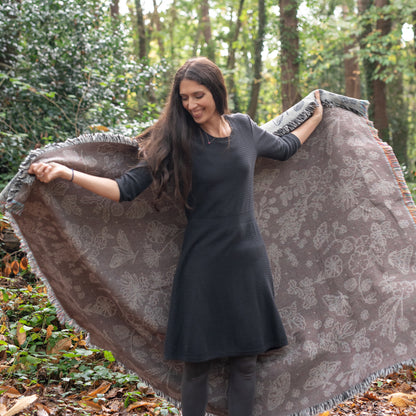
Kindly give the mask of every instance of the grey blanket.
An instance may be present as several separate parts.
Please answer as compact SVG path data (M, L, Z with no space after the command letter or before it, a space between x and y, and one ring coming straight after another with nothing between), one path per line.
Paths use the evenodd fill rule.
M285 162L259 159L255 179L256 215L270 256L277 300L289 340L289 346L259 357L255 416L313 415L368 387L372 380L404 365L416 362L416 210L391 147L378 139L376 132L367 118L367 102L320 91L325 111L323 121L312 136L294 157ZM83 136L31 152L15 177L0 195L3 210L10 219L28 254L33 269L47 284L61 318L88 331L93 344L111 350L119 360L159 391L174 400L180 399L181 363L163 361L163 348L172 279L180 249L185 220L182 210L173 203L165 202L157 213L152 206L152 190L148 190L133 202L115 203L94 195L67 181L59 180L49 184L41 183L26 173L33 160L57 161L91 174L115 177L136 163L137 145L129 138L108 134ZM289 132L311 115L315 105L312 93L297 105L262 127L277 134ZM228 370L226 360L214 364L210 380L210 413L226 415L225 381Z

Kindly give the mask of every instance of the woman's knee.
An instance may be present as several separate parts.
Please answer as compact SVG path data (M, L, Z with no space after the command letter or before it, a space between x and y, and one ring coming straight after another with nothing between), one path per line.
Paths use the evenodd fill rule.
M194 380L200 378L206 377L208 374L210 367L210 361L205 361L207 362L198 362L194 363L186 362L184 365L184 371L183 375L184 379L189 380Z
M230 366L231 374L237 373L244 377L251 377L256 374L257 362L257 356L244 356L242 357L234 357L230 359Z

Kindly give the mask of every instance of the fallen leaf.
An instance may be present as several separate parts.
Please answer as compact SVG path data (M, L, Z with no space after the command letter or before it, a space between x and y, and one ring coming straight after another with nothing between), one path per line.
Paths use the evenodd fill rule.
M82 406L88 407L91 409L101 411L102 409L101 405L90 400L84 399L81 400L77 403Z
M113 388L107 393L106 398L111 398L109 399L115 398L121 393L123 393L124 389L122 388Z
M20 322L17 323L16 331L16 335L18 342L20 346L24 344L26 340L26 330L25 332L24 325Z
M15 260L11 263L11 268L14 274L16 275L19 273L20 265L19 267L19 262Z
M31 396L25 396L20 398L3 416L12 416L22 411L31 405L38 399L38 395L33 395Z
M92 391L87 394L87 397L95 398L96 397L100 394L105 394L110 388L112 383L105 381L96 389Z
M400 407L407 407L412 406L415 404L413 400L416 399L416 394L409 394L403 393L397 392L399 393L394 393L388 396L388 400L395 406Z
M64 338L62 339L57 341L57 342L54 346L50 351L50 354L55 354L61 351L67 351L71 349L72 347L72 343L70 338Z
M3 413L6 413L7 409L6 405L2 403L0 403L0 414L1 416L5 414Z
M7 395L12 398L19 397L22 395L17 389L11 386L4 385L0 385L0 392L5 395Z
M363 397L366 399L374 401L378 401L380 400L378 396L374 393L370 391L366 391L368 392L364 393Z
M46 416L51 415L53 411L45 405L41 403L35 403L34 405L37 409L37 416Z
M48 340L51 336L52 335L54 326L52 325L48 325L46 333L46 340Z
M407 393L413 392L414 391L412 385L411 387L408 383L404 382L399 388L400 392ZM410 381L412 378L412 374L410 373L408 378L409 378Z
M93 125L88 127L92 130L96 130L101 131L108 132L109 130L106 126L98 125Z
M26 270L28 266L28 261L27 257L23 257L20 262L20 267L22 270Z
M149 407L153 408L157 406L158 404L154 402L148 402L140 401L142 402L137 402L130 405L128 407L126 410L128 412L134 409L141 407Z

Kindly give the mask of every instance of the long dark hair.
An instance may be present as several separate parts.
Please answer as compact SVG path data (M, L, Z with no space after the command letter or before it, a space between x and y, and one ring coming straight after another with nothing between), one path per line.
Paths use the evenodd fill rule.
M180 82L185 79L194 81L205 86L212 94L216 107L217 112L221 115L229 113L227 92L223 76L218 66L208 59L203 57L189 59L176 73L171 89L170 94L163 112L156 123L137 137L140 144L140 154L147 162L150 167L154 179L153 184L156 190L156 202L160 200L162 196L167 190L168 183L173 179L174 187L174 195L182 202L184 206L188 206L187 201L192 185L192 169L191 150L192 142L200 133L200 128L189 113L183 106L180 94Z

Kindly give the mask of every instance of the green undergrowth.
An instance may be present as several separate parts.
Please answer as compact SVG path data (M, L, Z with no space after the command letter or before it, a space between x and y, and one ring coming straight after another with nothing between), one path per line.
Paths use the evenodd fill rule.
M46 288L40 283L29 283L18 277L0 277L1 293L1 311L0 342L1 372L3 379L12 378L16 381L25 385L38 384L60 383L67 394L93 385L98 380L108 380L119 386L129 383L139 383L138 377L125 371L116 362L111 352L94 348L88 348L84 333L75 331L69 326L61 325L57 318L56 308L49 301L46 292Z
M36 280L27 270L25 279L20 275L9 277L0 276L0 299L1 303L0 320L0 386L13 386L22 392L41 386L59 388L59 395L64 400L78 394L82 395L107 381L111 388L118 388L122 393L123 404L126 409L143 400L156 399L153 392L135 375L128 372L117 363L110 351L89 347L86 341L86 335L58 321L56 309L48 299L45 286ZM157 406L153 407L151 413L139 413L153 415L169 415L178 414L178 410L169 404L159 399ZM97 394L92 400L105 403L105 394ZM78 414L89 414L87 411Z

